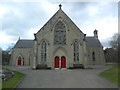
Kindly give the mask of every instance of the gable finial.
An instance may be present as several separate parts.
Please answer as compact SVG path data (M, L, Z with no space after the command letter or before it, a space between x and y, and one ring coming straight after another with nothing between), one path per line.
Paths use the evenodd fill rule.
M62 5L60 3L59 8L60 10L62 6Z
M20 41L20 37L19 35L19 39Z

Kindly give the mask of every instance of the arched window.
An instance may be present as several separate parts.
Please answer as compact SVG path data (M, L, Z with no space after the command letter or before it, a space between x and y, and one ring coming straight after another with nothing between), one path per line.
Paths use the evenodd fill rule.
M74 51L74 62L79 62L79 45L77 41L75 41L73 45Z
M64 24L60 21L55 25L54 32L54 44L66 44L66 28Z
M47 58L47 45L45 41L43 41L41 45L41 63L44 64L42 63L46 64Z
M95 53L93 51L92 56L93 61L95 61Z

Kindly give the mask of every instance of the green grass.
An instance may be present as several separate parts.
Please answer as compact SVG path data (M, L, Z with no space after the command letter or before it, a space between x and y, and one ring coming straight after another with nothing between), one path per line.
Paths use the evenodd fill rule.
M22 80L25 75L26 74L24 74L16 71L10 70L15 73L15 75L7 81L2 83L2 88L14 88L20 81L21 80ZM10 71L9 69L2 68L3 70L7 70Z
M101 76L105 78L111 82L117 85L118 86L120 86L120 83L118 83L118 68L120 68L120 65L114 65L114 67L101 73L100 72L100 76Z

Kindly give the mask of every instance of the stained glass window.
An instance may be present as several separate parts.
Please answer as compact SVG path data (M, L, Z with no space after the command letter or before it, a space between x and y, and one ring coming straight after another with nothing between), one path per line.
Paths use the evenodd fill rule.
M74 53L74 62L79 62L79 45L77 41L75 41L73 45Z
M41 63L46 63L47 59L47 45L45 41L43 41L41 45Z
M56 24L54 30L55 28L54 37L54 44L66 44L66 29L64 24L60 21Z

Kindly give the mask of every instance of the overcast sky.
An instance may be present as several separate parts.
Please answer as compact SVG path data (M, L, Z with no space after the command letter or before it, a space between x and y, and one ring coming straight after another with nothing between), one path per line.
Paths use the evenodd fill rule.
M41 2L0 2L0 44L0 48L5 49L6 49L11 45L16 43L20 35L21 40L22 39L34 39L34 35L33 34L37 32L52 16L56 13L59 8L59 4L62 4L62 9L73 21L82 31L84 33L88 35L86 36L93 36L93 32L96 28L98 31L98 36L104 47L109 47L109 41L113 35L114 33L118 33L118 3L116 2L50 2L46 0L45 0Z

